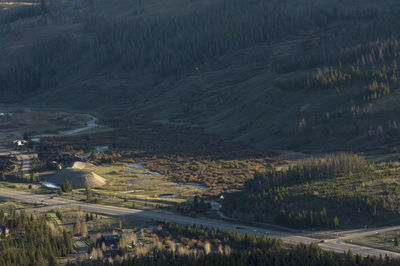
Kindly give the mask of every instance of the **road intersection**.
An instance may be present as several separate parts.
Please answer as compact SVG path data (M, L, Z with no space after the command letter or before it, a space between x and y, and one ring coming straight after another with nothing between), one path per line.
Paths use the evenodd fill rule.
M315 243L325 250L331 250L338 253L343 253L351 250L354 254L358 254L362 256L381 256L400 257L400 253L375 248L352 244L351 241L358 238L394 230L400 230L400 226L340 231L322 231L317 233L320 235L330 235L330 237L323 238L319 237L315 237L316 232L301 232L293 230L280 230L278 226L264 227L257 227L238 224L233 221L227 222L226 219L217 220L205 218L196 218L170 213L142 210L105 205L95 204L58 197L51 197L43 195L21 192L9 189L0 189L0 198L4 198L29 203L36 203L42 207L27 209L26 212L46 212L53 209L66 207L71 208L77 207L84 211L106 215L130 217L134 219L142 219L158 221L167 221L178 224L202 226L226 231L233 230L242 233L252 233L281 239L286 243L291 243L295 244L302 243L306 244ZM21 169L24 175L28 175L32 165L32 159L36 154L19 151L13 151L11 147L7 144L0 147L0 154L14 154L21 161ZM71 135L98 126L96 117L88 116L88 121L85 127L73 130L62 132L50 136L65 135ZM40 137L46 137L51 135L37 136Z
M17 201L46 205L43 207L28 209L27 212L46 212L52 209L68 207L71 208L78 208L84 211L113 216L123 216L127 218L152 220L161 222L166 221L179 224L188 225L194 225L217 229L224 231L233 230L242 233L252 233L281 239L285 242L294 244L303 243L307 244L311 243L315 243L325 250L331 250L338 253L344 253L350 250L355 254L363 256L381 256L400 257L400 253L369 247L357 245L349 243L350 240L379 233L395 230L400 230L400 226L377 228L373 228L335 232L339 237L332 239L313 238L313 232L279 231L275 229L267 229L263 227L257 227L238 224L221 220L217 220L205 218L196 218L170 213L142 210L90 203L61 198L22 192L6 189L0 189L0 197ZM330 230L325 232L332 233Z

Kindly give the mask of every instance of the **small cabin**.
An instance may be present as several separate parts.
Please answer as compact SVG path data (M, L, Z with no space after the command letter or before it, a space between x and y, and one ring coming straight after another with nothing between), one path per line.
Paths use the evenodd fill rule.
M118 246L120 238L119 235L105 235L104 237L105 245L108 247L115 248L119 247Z
M14 140L13 142L15 149L19 149L24 147L28 142L25 140Z

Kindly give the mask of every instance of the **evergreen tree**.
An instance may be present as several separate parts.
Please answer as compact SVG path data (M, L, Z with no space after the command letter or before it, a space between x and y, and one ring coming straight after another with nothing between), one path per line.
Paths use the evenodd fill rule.
M75 222L73 227L73 231L74 235L81 235L82 232L81 223L79 220Z
M333 220L333 223L335 228L339 227L339 220L337 216L335 216Z
M32 171L31 170L30 178L31 182L36 182L37 181L35 173Z
M49 13L48 5L47 4L46 0L40 0L40 9L42 14L45 14Z
M84 237L86 237L88 233L88 230L86 221L83 221L81 224L81 230L80 235Z

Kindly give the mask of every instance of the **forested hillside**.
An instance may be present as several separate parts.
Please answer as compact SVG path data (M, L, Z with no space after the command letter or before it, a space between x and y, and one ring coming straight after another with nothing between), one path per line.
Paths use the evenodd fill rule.
M2 236L0 243L0 265L58 265L57 258L62 256L64 257L72 252L73 246L72 234L68 232L57 229L49 220L47 216L36 216L24 214L23 212L17 214L16 210L10 207L10 211L6 213L0 209L0 226L10 229L9 237Z
M399 20L400 10L396 1L361 1L274 0L162 1L126 1L76 0L43 2L21 2L10 7L0 3L0 54L4 59L0 64L0 89L2 102L22 101L28 104L89 110L111 117L149 121L176 122L202 126L210 132L234 137L252 144L266 147L315 150L350 149L365 149L366 145L379 148L388 144L395 149L399 139L398 124L399 76Z
M397 224L399 220L400 207L397 197L400 187L397 182L399 167L398 163L383 163L379 164L367 163L362 156L341 153L335 156L327 156L323 158L300 161L286 169L270 171L256 174L254 179L247 181L242 191L225 196L223 203L223 211L229 216L244 220L248 219L278 224L300 229L309 228L330 228L372 226Z

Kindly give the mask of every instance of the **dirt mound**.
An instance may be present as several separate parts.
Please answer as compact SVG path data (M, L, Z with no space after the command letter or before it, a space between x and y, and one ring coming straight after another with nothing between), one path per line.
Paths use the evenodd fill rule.
M72 169L80 169L82 170L93 167L95 166L92 164L78 161L74 163L72 167Z
M48 181L58 185L62 184L69 180L73 188L83 188L98 187L102 186L106 183L104 178L90 171L86 170L73 168L66 168L58 172L51 177Z

